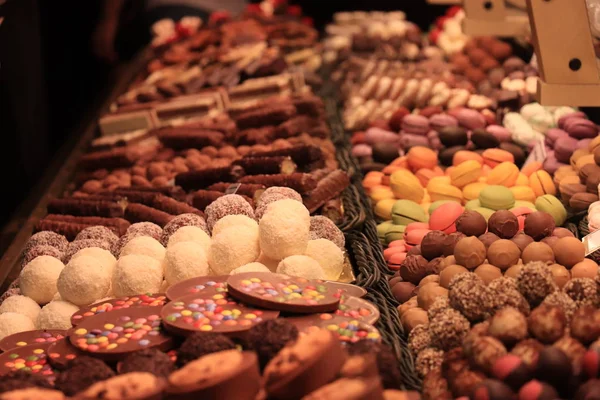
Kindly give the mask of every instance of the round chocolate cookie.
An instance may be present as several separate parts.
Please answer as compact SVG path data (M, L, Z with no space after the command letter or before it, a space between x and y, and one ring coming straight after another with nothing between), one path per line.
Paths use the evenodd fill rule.
M326 282L312 280L280 274L251 272L229 276L227 281L229 294L233 297L248 304L263 308L287 312L306 314L324 312L335 312L339 305L340 297L335 289Z
M106 300L95 303L89 306L83 307L71 317L71 323L75 326L79 324L86 318L99 314L127 308L136 307L154 306L158 307L163 306L166 302L166 298L165 294L144 294L140 295L124 297Z
M166 294L167 298L171 301L189 294L196 294L204 296L227 292L227 286L226 282L230 275L224 275L222 276L208 276L191 278L177 283L167 289Z
M83 356L75 359L68 365L68 369L58 375L55 384L56 388L69 396L73 396L78 393L96 383L113 377L115 374L103 361L90 357Z
M160 310L155 307L146 306L118 310L107 313L103 313L87 318L75 328L70 331L69 340L75 347L83 352L92 354L96 357L111 361L121 360L132 352L147 348L155 347L162 350L168 350L172 344L172 339L164 333L161 327L161 319L159 315Z
M121 362L117 364L117 369L120 374L126 374L132 372L149 372L156 376L166 378L175 369L174 364L169 355L156 349L145 349L133 353L128 356Z
M181 297L165 305L161 312L165 329L177 335L186 336L194 332L214 332L226 334L234 334L246 331L256 324L268 319L275 319L279 315L279 311L261 310L241 304L224 294L215 294L211 296L192 294Z
M298 338L299 332L297 327L286 319L280 318L278 319L265 321L258 324L249 330L246 336L246 341L249 347L257 353L261 369L262 371L267 364L272 359L289 343L294 341Z
M37 330L33 331L27 331L14 334L6 337L0 341L0 351L8 351L14 348L21 347L33 344L50 344L66 336L67 331L63 330Z

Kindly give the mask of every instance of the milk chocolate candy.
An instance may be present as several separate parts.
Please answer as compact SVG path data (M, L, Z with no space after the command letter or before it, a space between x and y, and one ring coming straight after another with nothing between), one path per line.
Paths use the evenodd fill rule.
M310 192L317 187L317 183L310 174L302 173L294 173L287 175L282 174L268 175L255 175L245 176L238 181L242 183L260 184L266 187L282 186L291 188L302 194Z
M155 294L148 293L135 296L129 296L105 300L81 308L71 316L71 322L73 326L76 326L83 321L96 315L123 309L138 307L161 307L166 303L167 299L166 295L161 293Z
M76 225L83 225L92 226L97 225L104 226L110 229L119 236L124 235L130 225L128 221L122 218L113 218L95 217L89 216L81 217L69 215L53 214L48 214L44 219L44 221L52 221L75 224Z
M281 124L291 118L296 112L295 107L288 105L284 105L280 106L276 106L266 107L258 110L250 111L243 113L236 118L236 123L239 129L259 128L258 127L271 125L272 126Z
M258 184L242 184L236 183L235 189L235 193L252 199L257 198L263 193L266 188L264 185ZM228 193L232 187L232 183L223 182L219 182L212 185L207 188L208 190L221 192L224 193Z
M151 187L121 188L117 189L116 192L123 195L127 196L128 193L146 192L155 193L160 193L175 199L179 201L185 201L187 193L179 186L161 186L159 187Z
M268 273L250 272L230 276L227 281L228 292L234 298L247 304L266 309L303 314L322 312L334 312L339 307L340 297L333 287L328 286L326 282L295 277L280 274Z
M325 112L325 107L322 99L321 98L311 94L307 95L292 96L292 103L296 108L298 114L308 115L314 118L319 118L323 116Z
M86 154L81 157L78 163L78 167L85 169L92 170L105 168L109 169L126 168L134 165L136 158L133 153L126 147L122 148L118 148L104 151L98 151Z
M204 216L204 213L200 210L187 204L188 203L181 202L161 194L157 194L153 199L152 206L157 209L168 213L174 215L186 214L189 213Z
M314 212L328 201L341 194L350 184L350 180L347 174L341 170L337 170L332 172L318 183L316 188L308 194L304 201L305 206L308 208L309 212L313 213Z
M289 156L296 164L299 168L303 168L309 165L314 165L315 163L322 162L324 166L324 155L322 149L313 145L301 145L289 148L260 152L252 152L247 156L252 157L259 157L282 156Z
M60 339L64 338L67 333L65 330L36 330L17 333L3 338L0 342L0 351L8 351L12 349L29 345L33 345L50 344Z
M161 311L161 315L165 329L175 335L182 336L187 336L195 332L208 332L221 333L235 337L239 337L255 325L265 320L278 318L279 311L262 310L239 303L226 294L222 293L216 293L211 295L201 294L191 294L180 297L165 305ZM199 314L200 318L192 317Z
M85 216L106 217L111 218L123 216L123 209L121 205L115 202L98 200L87 200L80 198L65 198L59 199L55 198L55 199L50 200L47 207L48 213L63 214L77 216Z
M276 156L272 157L246 157L234 162L234 164L242 167L247 175L274 174L283 174L287 175L296 171L296 164L292 161L290 157L282 156Z
M162 351L168 351L172 346L172 339L165 334L161 325L160 311L159 307L133 307L95 315L82 321L78 326L70 331L69 338L72 345L82 352L107 361L116 361L121 360L132 352L147 348L156 348ZM97 343L109 343L105 346Z
M162 227L164 227L170 220L174 218L174 215L169 214L154 208L146 206L142 204L136 203L129 203L125 211L125 219L132 223L141 222L152 222Z
M51 231L65 236L69 240L74 240L77 235L83 230L88 227L93 226L92 225L67 222L51 220L42 219L36 223L34 230L36 233L42 231Z
M77 349L69 342L68 338L64 337L50 344L47 351L48 357L49 362L55 369L62 370L66 369L69 365L71 361L83 354Z
M222 182L235 182L245 175L244 170L238 166L227 166L229 167L214 168L210 168L197 171L191 171L178 174L175 178L176 184L187 190L205 188L215 183Z
M229 276L227 275L221 275L223 276L197 277L188 279L177 283L168 288L166 294L167 299L171 301L187 295L194 294L201 296L211 296L216 294L220 294L226 297L228 292L226 283Z
M155 197L157 196L158 192L149 191L133 190L128 190L116 189L111 192L100 192L99 195L102 196L111 196L114 202L118 199L125 199L130 202L140 203L145 205L152 206Z
M209 354L189 363L181 369L172 373L168 379L167 398L175 400L192 400L197 399L216 400L225 399L248 400L255 400L261 388L261 378L256 354L252 352L241 352L237 350L227 350Z
M161 143L167 147L177 150L181 150L193 148L200 149L204 147L211 146L220 147L224 141L225 137L223 133L218 131L192 128L186 127L171 127L167 128L161 128L156 133Z

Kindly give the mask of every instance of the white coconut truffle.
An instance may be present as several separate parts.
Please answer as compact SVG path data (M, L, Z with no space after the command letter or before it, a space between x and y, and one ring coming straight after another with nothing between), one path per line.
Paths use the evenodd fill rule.
M71 261L83 256L90 257L97 259L101 264L104 269L106 269L111 276L113 272L116 265L117 260L111 252L107 250L101 248L95 247L89 247L91 248L86 248L79 251L71 257Z
M307 248L305 254L306 255L316 260L324 271L327 280L337 280L342 273L344 262L344 257L343 253L337 245L331 241L326 239L317 239L308 241Z
M260 253L259 242L257 232L252 228L240 226L242 227L230 228L225 230L213 238L209 255L209 264L212 270L218 275L227 275L233 270L243 265L256 261Z
M249 272L271 272L269 268L268 268L263 264L259 262L251 262L253 263L246 264L233 270L232 270L230 274L232 275Z
M79 307L66 301L53 301L42 308L37 320L37 329L60 329L67 330L72 328L71 319L72 315L79 310Z
M226 229L231 228L235 228L243 226L256 230L258 236L258 223L253 219L245 215L229 215L224 217L217 221L213 227L212 232L212 237L214 237Z
M170 286L168 282L165 280L163 280L162 284L159 290L160 293L165 293Z
M1 314L0 315L0 340L6 337L17 333L34 330L36 329L35 323L27 316L19 313L11 312L6 312Z
M158 293L163 281L163 268L161 263L154 258L144 255L134 255L122 256L118 261L113 275L112 286L114 296L119 297L135 295L146 293Z
M121 257L129 255L143 255L148 256L160 262L162 262L165 256L166 250L156 239L148 236L140 236L131 240L125 245L121 251L120 256Z
M177 230L169 239L167 248L179 243L184 242L194 242L201 245L205 251L206 254L210 250L211 238L202 228L194 226L184 226Z
M19 285L22 294L34 300L39 304L44 304L49 303L57 292L57 281L61 272L64 268L64 264L59 260L50 256L41 256L36 258L25 266L21 272L19 280Z
M15 295L5 299L0 306L0 314L10 312L21 314L26 316L32 320L32 321L36 321L41 308L34 300L26 296L20 295Z
M276 272L277 268L279 264L280 260L274 260L268 257L262 252L261 253L256 261L264 265L272 272Z
M300 277L308 279L327 279L323 269L316 260L308 256L302 255L294 255L284 259L278 264L277 273Z
M62 299L79 306L91 304L107 295L111 285L112 271L104 267L102 262L96 258L89 256L81 256L75 259L72 259L62 271L57 282L57 287Z
M171 285L190 278L208 275L209 271L207 256L202 246L196 242L181 242L167 248L164 264L166 281Z
M261 250L268 257L276 260L280 260L293 255L304 254L309 240L310 220L309 212L303 204L295 200L287 199L277 201L269 205L259 224L259 233Z
M53 297L52 301L57 301L62 300L62 298L59 292L57 292Z

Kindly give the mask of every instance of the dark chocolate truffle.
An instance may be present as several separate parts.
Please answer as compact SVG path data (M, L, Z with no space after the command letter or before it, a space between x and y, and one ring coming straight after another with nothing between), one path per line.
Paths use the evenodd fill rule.
M421 254L421 249L420 245L416 245L418 246L414 246L407 252L407 256L420 256Z
M191 362L203 356L208 354L226 350L235 349L236 347L235 343L229 338L222 334L210 332L196 332L186 338L179 349L177 357L177 366L182 367Z
M559 394L553 387L546 383L535 380L532 380L523 386L519 391L519 399L544 400L554 400L559 399Z
M470 210L466 210L463 214L460 215L456 221L456 227L457 231L462 233L468 236L479 236L483 235L486 231L488 225L484 217L479 213L475 211Z
M86 389L94 383L108 379L116 375L103 361L93 358L85 356L80 356L71 361L66 370L58 375L55 383L55 387L67 395L72 396Z
M156 349L151 348L149 349L145 349L132 353L123 360L119 365L118 370L120 374L124 374L132 372L146 372L151 373L159 377L167 378L174 369L174 365L170 357L166 354Z
M534 242L533 238L527 235L523 232L518 232L514 237L510 239L513 242L518 246L521 252L530 244Z
M507 210L499 210L492 214L488 221L488 230L492 233L503 239L509 239L515 236L519 229L519 225L517 217L511 212Z
M443 255L444 246L445 240L447 235L441 231L434 230L428 233L424 236L420 245L421 247L421 253L423 257L430 261L434 259Z
M250 329L247 335L247 341L250 347L258 354L261 369L264 369L268 362L276 356L279 351L289 343L296 340L299 334L296 326L289 322L283 319L274 319L261 322Z
M417 255L408 255L400 267L400 274L403 280L410 282L416 285L420 283L421 279L427 275L427 266L428 262L423 256Z
M488 232L481 235L477 238L483 243L487 250L491 244L500 239L496 234L489 232Z
M560 388L564 386L568 380L567 378L571 376L573 371L571 362L568 356L561 350L555 347L546 347L540 352L536 370L536 375L537 379L548 383L560 390Z
M397 301L402 304L409 300L413 295L413 291L415 290L416 286L410 282L399 282L395 284L391 287L392 293Z
M529 214L526 218L524 224L524 232L535 240L538 241L552 234L555 228L555 222L553 217L549 214L545 212L540 211L536 211Z
M454 250L457 243L462 239L466 237L466 235L460 232L454 232L446 236L443 246L443 255L446 257L451 256L454 254Z
M11 372L6 375L0 377L0 393L4 393L16 390L31 388L39 388L50 389L53 387L46 378L40 375L22 371L14 371L16 372Z

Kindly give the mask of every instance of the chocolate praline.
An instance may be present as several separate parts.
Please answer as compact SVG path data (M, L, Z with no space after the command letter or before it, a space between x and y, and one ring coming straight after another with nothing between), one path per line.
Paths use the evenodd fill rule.
M418 246L414 246L407 252L407 256L420 256L421 254L421 249L420 245L416 245Z
M524 232L535 240L538 241L552 234L555 228L555 222L553 217L549 214L545 212L539 211L528 214L524 223Z
M517 217L511 212L506 210L500 210L492 214L488 221L488 230L492 233L503 239L509 239L515 236L519 229L519 225Z
M430 261L435 258L439 257L443 255L444 245L447 236L444 232L435 230L428 233L424 236L420 245L421 247L421 255Z
M421 377L424 377L428 374L435 370L439 370L441 366L443 360L444 352L440 350L433 348L426 348L419 353L416 358L415 363L415 368Z
M455 309L459 311L472 322L476 322L485 319L491 314L494 305L493 294L480 278L476 281L463 280L461 281L451 282L450 289L448 296L450 305Z
M493 233L489 232L487 232L477 238L483 243L487 250L491 244L500 239L498 236Z
M430 332L432 339L432 344L436 347L447 351L455 347L460 346L464 337L468 332L470 325L468 320L456 310L448 309L437 314L430 322Z
M531 262L524 265L516 279L517 281L517 287L519 291L531 305L537 305L543 301L546 296L558 290L558 288L553 278L550 268L543 262Z
M427 275L427 266L428 262L423 256L417 255L411 255L406 257L400 268L400 274L403 279L416 285Z
M467 210L460 215L456 221L456 227L457 231L462 233L468 236L480 236L484 234L487 230L488 224L483 216L479 213L471 210Z
M560 307L543 304L533 310L528 318L529 333L541 342L547 344L552 344L564 335L564 331L567 326L567 322L566 317L563 311Z
M523 232L518 232L515 236L510 239L510 240L518 246L521 251L522 252L527 246L533 242L534 242L533 238Z
M423 350L431 345L431 337L429 333L428 325L423 324L416 327L409 333L408 340L408 347L411 352L415 356Z
M483 129L476 129L473 130L470 138L477 148L482 149L495 148L500 145L500 141L492 134Z
M552 306L556 306L561 308L565 314L567 321L571 321L574 314L577 309L577 305L567 294L561 291L556 292L552 293L545 298L542 304L546 304Z
M575 311L571 320L570 328L570 332L572 336L586 345L591 343L600 338L600 312L592 306L586 305Z
M468 236L460 232L454 232L448 235L447 235L444 241L443 248L443 253L444 257L453 256L455 247L458 242L462 239Z

